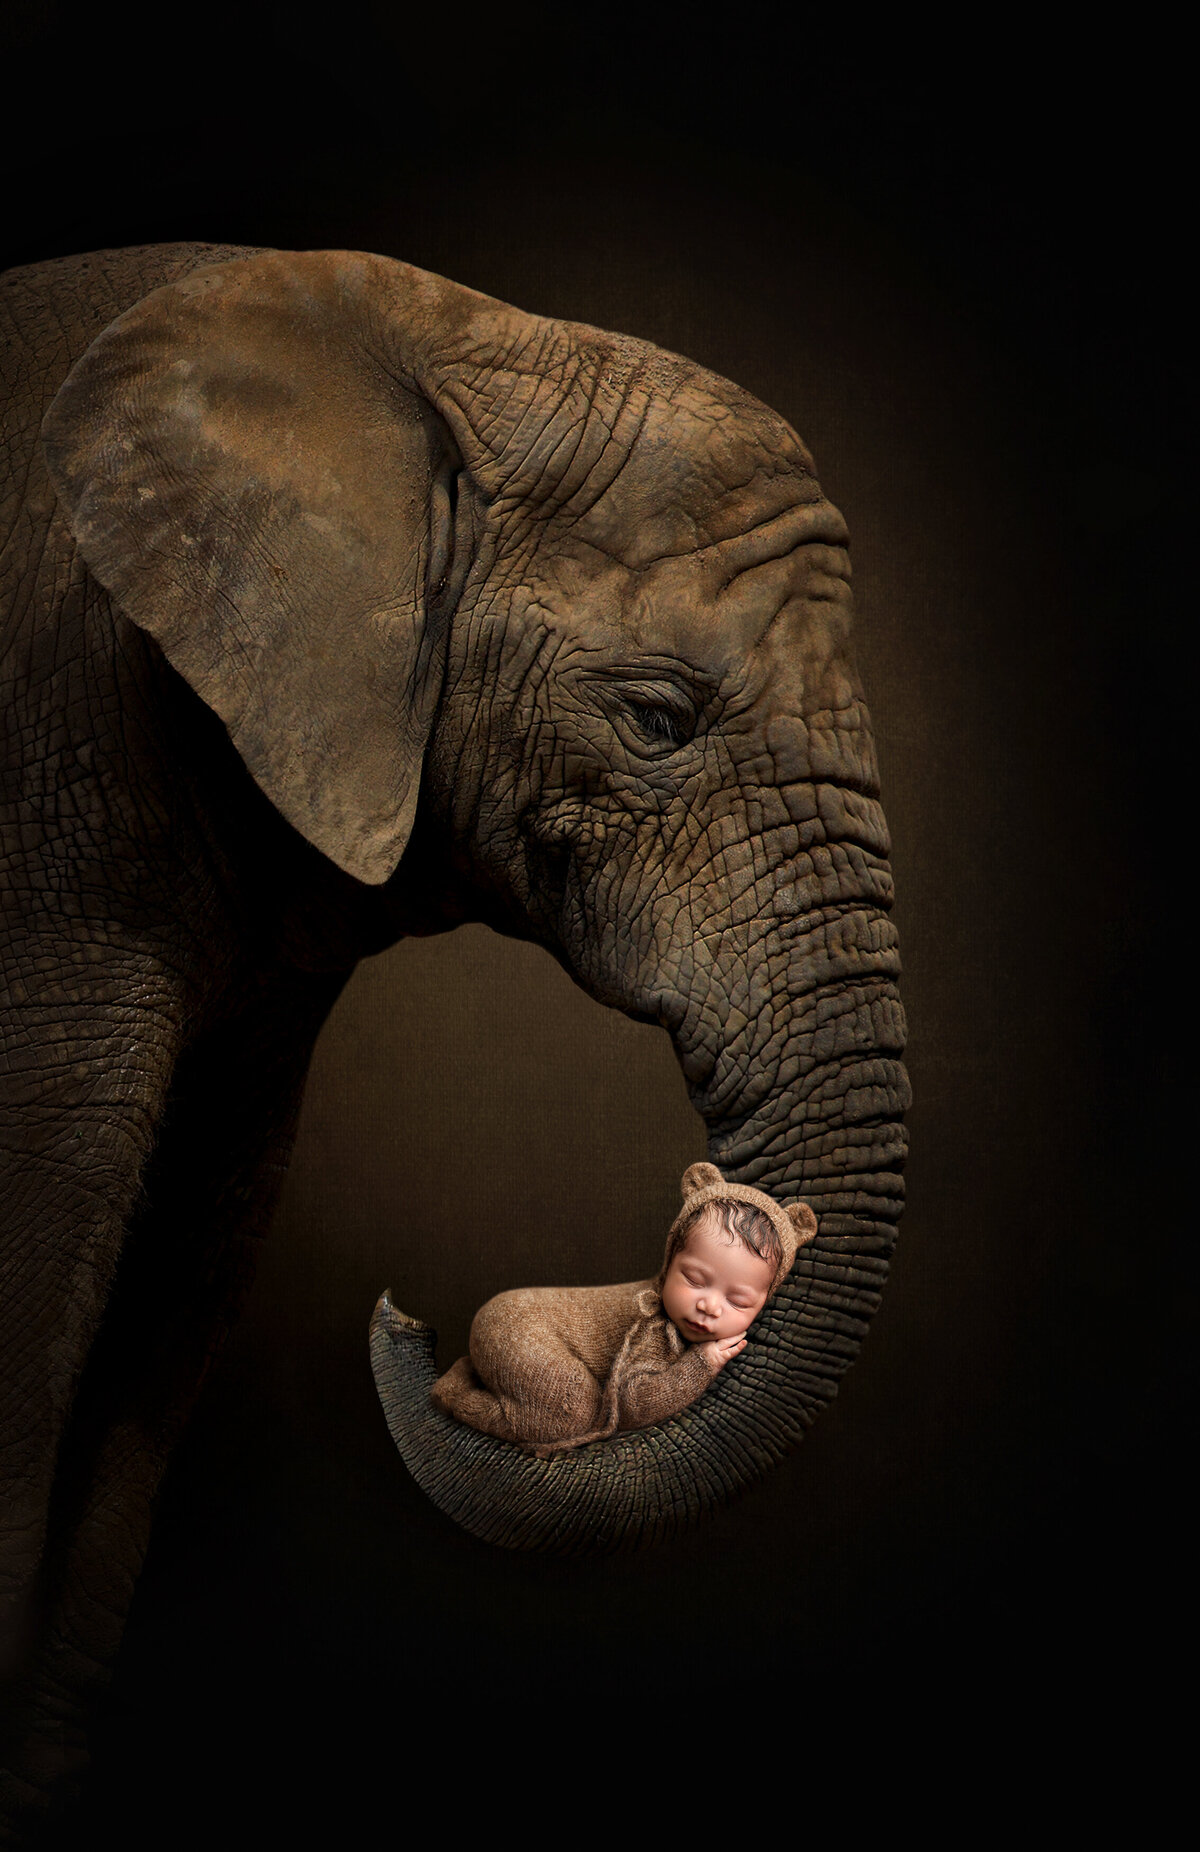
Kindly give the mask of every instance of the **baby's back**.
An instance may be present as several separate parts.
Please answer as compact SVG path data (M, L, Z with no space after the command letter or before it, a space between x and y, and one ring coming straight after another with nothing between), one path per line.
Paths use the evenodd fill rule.
M483 1379L498 1389L528 1384L531 1374L572 1372L571 1361L585 1370L598 1387L602 1385L639 1310L639 1294L654 1287L652 1279L592 1287L544 1287L507 1290L490 1299L474 1317L470 1335L470 1357Z
M714 1373L703 1346L687 1346L664 1316L654 1280L584 1288L549 1287L508 1290L488 1301L475 1316L470 1333L470 1355L459 1359L432 1387L432 1400L443 1412L483 1432L549 1451L670 1418L702 1393Z

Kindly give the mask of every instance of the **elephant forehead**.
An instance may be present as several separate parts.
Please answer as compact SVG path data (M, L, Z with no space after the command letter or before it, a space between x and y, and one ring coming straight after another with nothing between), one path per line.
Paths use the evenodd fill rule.
M691 508L706 527L706 538L712 543L742 530L747 516L762 515L761 497L772 479L816 481L813 459L793 428L782 416L733 383L696 366L665 388L652 384L647 411L630 452L627 468L614 487L627 483L632 493L646 494L658 480L669 484L672 496ZM642 379L653 380L653 367L648 365Z
M758 528L724 543L657 560L639 569L605 554L575 533L541 563L554 608L573 616L594 637L601 626L640 651L663 652L720 676L730 667L743 668L757 654L761 681L778 680L804 664L815 670L844 650L851 622L850 567L844 546L829 541L843 530L838 512L823 502L795 505Z
M650 400L644 407L637 430L599 492L594 474L586 496L576 496L565 508L577 536L640 570L664 558L684 556L732 541L798 503L820 502L821 492L808 454L784 420L748 399L757 416L713 401L697 407Z

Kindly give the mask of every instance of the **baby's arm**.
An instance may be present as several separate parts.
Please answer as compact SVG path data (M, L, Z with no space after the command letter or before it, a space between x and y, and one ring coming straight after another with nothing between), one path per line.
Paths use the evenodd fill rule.
M729 1361L746 1347L747 1337L743 1334L734 1337L710 1340L698 1347L707 1357L714 1376Z
M715 1354L733 1345L731 1355L744 1346L745 1338L689 1346L669 1368L634 1378L621 1386L619 1427L623 1430L645 1427L667 1419L681 1412L707 1388L728 1357L717 1360Z

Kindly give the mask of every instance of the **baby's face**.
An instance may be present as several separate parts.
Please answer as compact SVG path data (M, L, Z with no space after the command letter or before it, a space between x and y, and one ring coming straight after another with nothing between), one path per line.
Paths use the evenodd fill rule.
M662 1300L665 1313L687 1341L694 1343L744 1334L764 1305L774 1272L769 1263L749 1250L740 1240L729 1238L711 1210L692 1227L684 1247L673 1258L664 1281Z

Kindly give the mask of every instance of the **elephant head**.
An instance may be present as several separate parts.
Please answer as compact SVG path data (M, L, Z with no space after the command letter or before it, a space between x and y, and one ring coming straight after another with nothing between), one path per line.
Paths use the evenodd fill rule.
M869 720L849 651L851 604L845 523L820 490L809 455L785 420L730 383L638 340L529 315L387 258L346 253L258 253L206 268L145 298L97 339L62 389L44 428L52 472L89 568L220 717L258 783L293 825L399 920L436 868L442 925L473 917L542 944L600 1002L667 1029L708 1136L709 1155L728 1177L813 1206L820 1228L738 1359L677 1422L542 1462L456 1425L429 1406L433 1336L383 1299L373 1325L374 1366L392 1432L418 1482L456 1519L493 1542L571 1550L666 1535L759 1474L794 1444L853 1359L882 1287L901 1203L906 1088L888 852Z

